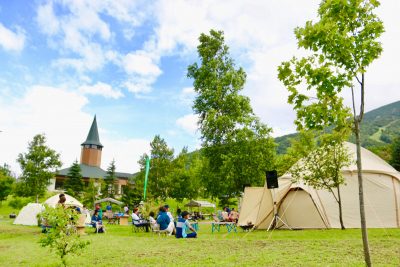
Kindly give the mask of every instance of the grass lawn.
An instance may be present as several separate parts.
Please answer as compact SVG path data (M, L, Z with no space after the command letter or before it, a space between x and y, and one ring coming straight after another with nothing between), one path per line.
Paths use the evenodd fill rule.
M107 234L94 234L92 229L87 229L88 235L82 237L92 242L79 256L67 256L69 266L216 266L363 266L363 260L361 234L359 229L339 230L308 230L298 231L276 230L271 232L261 231L245 233L240 230L236 233L227 233L224 228L221 232L212 234L210 224L200 224L199 238L190 240L178 240L173 237L160 237L151 233L132 233L131 226L107 226ZM12 225L12 220L0 218L0 266L59 266L60 262L55 253L39 246L38 241L41 234L39 227L18 226ZM400 266L400 229L370 229L369 234L372 257L375 266Z

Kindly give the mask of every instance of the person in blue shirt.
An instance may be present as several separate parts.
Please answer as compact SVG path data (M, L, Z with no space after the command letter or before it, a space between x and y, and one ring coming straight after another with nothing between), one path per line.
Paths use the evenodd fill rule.
M159 213L157 218L157 222L160 226L160 230L165 230L169 228L170 222L171 222L169 217L164 206L162 206L161 208L160 206ZM173 230L172 228L171 230Z
M105 232L104 231L104 227L102 223L101 219L98 214L98 210L95 210L93 215L91 219L91 224L96 230L96 232L101 233ZM98 228L99 230L96 229Z
M176 238L196 238L197 236L197 234L195 230L190 224L188 220L189 216L189 214L187 211L183 211L181 215L182 215L182 217L178 219L176 229ZM192 232L191 233L187 233L187 231L189 228Z

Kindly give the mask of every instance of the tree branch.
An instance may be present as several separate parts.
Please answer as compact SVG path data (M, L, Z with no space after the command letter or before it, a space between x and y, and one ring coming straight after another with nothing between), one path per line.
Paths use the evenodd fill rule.
M361 90L361 100L360 109L360 113L358 117L359 122L361 122L363 118L364 114L365 91L364 88L365 81L365 77L364 73L362 73Z

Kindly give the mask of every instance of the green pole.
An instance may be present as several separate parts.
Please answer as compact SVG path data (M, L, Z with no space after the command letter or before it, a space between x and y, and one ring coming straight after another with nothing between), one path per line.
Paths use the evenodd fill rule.
M145 175L144 188L144 192L143 199L145 202L146 198L146 192L147 188L148 176L150 165L150 157L147 157L146 160Z

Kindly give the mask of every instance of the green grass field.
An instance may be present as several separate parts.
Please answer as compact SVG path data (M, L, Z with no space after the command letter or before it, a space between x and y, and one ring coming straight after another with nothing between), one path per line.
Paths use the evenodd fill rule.
M190 240L178 240L173 237L160 237L151 233L133 233L130 226L107 226L107 234L94 234L93 229L87 228L88 235L82 237L92 242L80 255L67 256L69 266L220 266L363 266L362 244L360 230L356 229L340 230L305 230L299 231L277 230L271 232L257 231L246 233L238 229L238 233L227 233L225 229L218 233L211 233L211 224L200 224L199 238ZM57 256L47 248L40 247L38 243L41 234L39 227L18 226L12 225L12 220L2 218L0 222L0 266L60 266L60 262ZM369 235L373 262L375 266L400 266L400 229L369 229Z

